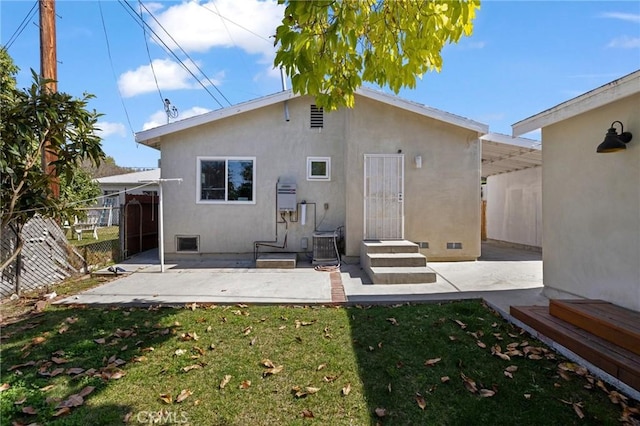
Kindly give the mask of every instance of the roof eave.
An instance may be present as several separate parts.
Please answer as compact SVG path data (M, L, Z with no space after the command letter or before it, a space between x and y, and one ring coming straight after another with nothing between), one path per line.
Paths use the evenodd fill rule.
M355 93L408 111L409 111L453 125L471 130L483 135L489 133L489 125L478 122L421 104L409 101L396 96L386 94L382 92L364 87L359 87Z
M512 125L512 133L514 137L519 136L573 117L608 104L625 97L633 95L640 92L640 69L619 79L615 80L579 96L557 105L542 112L520 121Z
M216 110L203 114L188 118L140 132L135 133L135 138L136 142L155 148L157 148L163 136L194 127L212 122L238 114L254 110L299 96L292 93L291 90L281 92L225 108Z

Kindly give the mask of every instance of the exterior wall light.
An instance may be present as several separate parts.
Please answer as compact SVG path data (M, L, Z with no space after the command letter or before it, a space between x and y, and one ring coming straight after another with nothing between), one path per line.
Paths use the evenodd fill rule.
M629 132L624 132L623 125L620 121L614 121L611 125L607 132L603 142L597 147L597 153L607 153L614 152L626 149L626 145L632 138L632 134ZM614 123L619 123L621 128L621 132L622 133L618 134L614 127Z
M415 163L415 167L418 168L422 168L422 156L420 155L418 155L414 157Z

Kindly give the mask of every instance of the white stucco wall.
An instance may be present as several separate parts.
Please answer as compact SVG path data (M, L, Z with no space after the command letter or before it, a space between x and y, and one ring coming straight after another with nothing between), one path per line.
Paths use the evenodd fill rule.
M363 171L365 154L394 154L400 151L405 155L405 190L404 197L405 219L405 239L416 242L427 242L430 248L420 250L430 260L471 260L480 256L480 174L481 154L478 133L413 113L391 108L369 99L358 98L356 108L348 112L347 149L346 189L348 209L347 214L347 227L349 231L346 243L348 254L355 255L359 253L364 227L363 208ZM447 242L462 242L462 249L447 249ZM416 155L422 155L422 168L416 168L414 161Z
M536 247L542 247L542 166L523 170L491 176L487 177L486 194L487 203L486 214L487 238L512 243Z
M285 121L283 104L277 104L163 137L161 149L162 165L162 178L183 178L183 183L166 184L163 188L165 199L165 223L164 245L167 257L176 254L176 236L200 236L200 254L222 254L253 253L253 241L276 241L276 221L281 219L276 213L276 186L278 181L297 184L297 202L316 203L317 226L321 230L333 230L344 224L345 213L342 144L342 119L340 115L325 114L323 131L309 128L310 100L301 98L289 101L290 122ZM255 157L256 185L255 205L196 204L196 169L198 156L218 156ZM301 239L306 237L310 248L314 229L314 209L310 203L307 210L307 220L304 226L300 223L277 224L278 240L276 245L282 245L286 231L287 237L286 251L301 252ZM331 157L331 182L306 181L306 156ZM329 209L325 212L323 203L329 203ZM296 219L286 214L286 220Z
M602 299L638 311L640 307L640 95L637 94L542 129L543 151L543 261L545 292L552 297L560 291L592 299ZM596 147L601 143L608 128L615 119L623 122L625 131L633 132L633 139L623 152L596 154Z
M405 239L429 243L429 248L422 251L430 259L457 260L477 258L480 254L480 143L476 132L396 108L371 99L358 96L355 109L325 113L322 130L309 128L311 98L301 97L288 101L290 121L285 121L283 104L279 103L165 136L161 140L162 178L183 178L183 183L164 184L165 210L165 252L168 259L176 256L176 236L200 236L200 254L252 253L254 240L275 240L276 218L276 184L279 180L297 185L297 200L309 202L306 225L288 222L288 244L285 251L302 252L301 239L307 237L310 251L314 229L314 202L318 230L329 231L344 225L347 256L358 256L363 235L363 154L396 153L400 150L405 154ZM256 204L248 205L196 204L196 160L198 156L256 157ZM331 157L331 182L306 181L306 160L308 156ZM286 225L278 224L278 244L282 244ZM463 249L446 249L446 242L461 242ZM413 158L422 154L423 168L415 169ZM330 206L325 213L324 203Z

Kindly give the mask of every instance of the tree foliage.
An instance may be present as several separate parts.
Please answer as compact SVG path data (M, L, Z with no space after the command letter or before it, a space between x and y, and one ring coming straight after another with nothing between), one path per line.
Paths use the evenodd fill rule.
M94 96L87 94L79 100L67 94L44 89L49 80L42 79L32 70L32 85L22 90L17 90L14 76L17 70L5 49L0 49L0 84L1 113L0 138L2 146L0 152L0 195L1 229L10 227L18 236L27 221L36 214L56 218L73 207L64 203L62 198L54 197L50 185L58 175L70 183L82 159L88 159L97 164L104 156L100 139L95 133L100 114L86 109L88 101ZM57 160L51 163L54 173L46 173L42 163L42 154L46 144L57 156ZM22 246L20 241L17 249L8 259L2 258L1 270L18 254Z
M332 0L296 1L278 0L287 4L282 24L276 29L275 42L279 46L274 63L276 67L282 67L291 78L294 93L308 94L316 97L316 103L330 111L342 106L352 107L354 103L354 92L364 82L369 82L382 86L387 86L397 94L402 87L414 88L418 79L427 71L442 69L441 49L447 44L458 42L463 35L469 36L472 32L476 9L480 8L480 0Z

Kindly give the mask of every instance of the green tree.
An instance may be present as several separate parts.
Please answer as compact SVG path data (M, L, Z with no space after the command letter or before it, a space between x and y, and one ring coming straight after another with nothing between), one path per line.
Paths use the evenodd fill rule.
M98 204L97 199L102 193L99 183L95 181L90 173L81 167L77 167L75 172L69 177L65 175L61 176L60 183L60 199L63 205L78 208L92 206ZM73 218L71 215L76 213L71 209L62 213L63 219L68 220L71 224Z
M388 87L397 94L402 87L415 88L417 78L431 70L440 71L442 65L441 50L446 44L458 42L462 35L468 36L472 33L475 10L480 8L480 0L318 0L310 1L278 0L286 5L283 22L276 30L275 43L279 46L274 62L275 67L282 67L291 78L293 92L315 96L317 104L330 111L342 106L352 107L354 103L354 92L365 81Z
M88 100L94 96L86 93L82 99L76 99L68 94L46 90L46 84L50 82L41 78L32 70L33 84L29 87L19 91L16 87L15 75L17 68L5 49L0 49L0 98L2 102L0 106L0 144L0 206L1 218L0 229L4 232L11 229L18 238L18 242L13 253L0 253L0 272L20 254L24 244L21 235L24 225L36 214L57 218L75 207L64 203L64 199L53 197L51 183L58 175L70 183L82 160L88 159L97 164L104 156L100 139L95 133L97 122L100 114L86 110ZM42 168L42 154L46 141L59 158L52 163L55 173L47 174Z
M134 170L130 168L124 167L117 165L115 159L110 156L106 156L100 163L99 165L96 165L88 159L83 161L81 164L82 169L86 171L94 178L98 178L122 174L129 173L133 172Z

